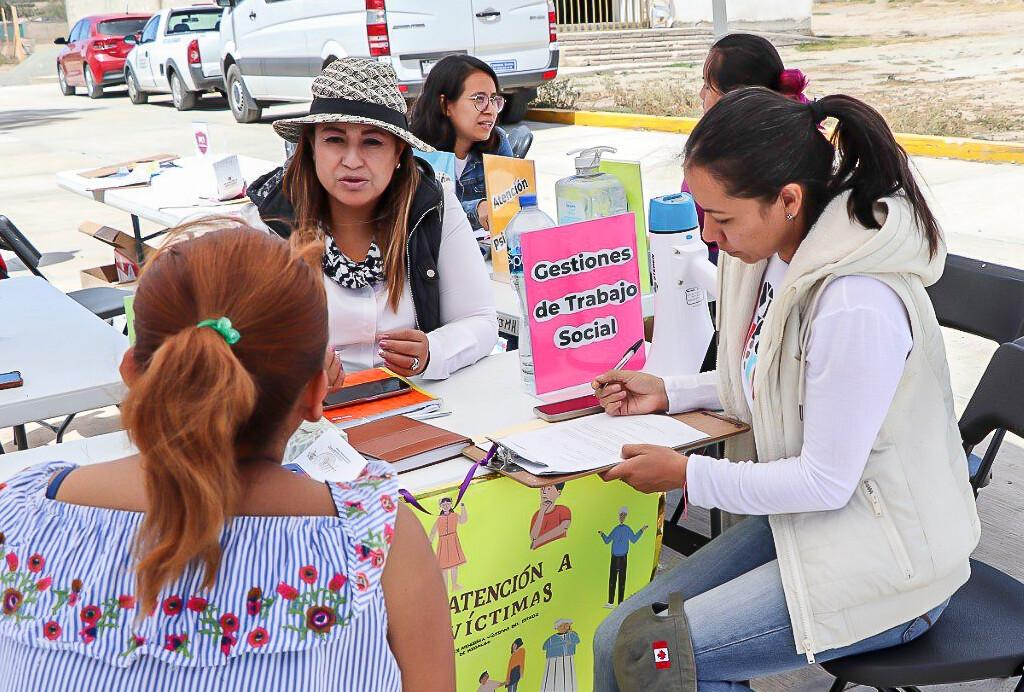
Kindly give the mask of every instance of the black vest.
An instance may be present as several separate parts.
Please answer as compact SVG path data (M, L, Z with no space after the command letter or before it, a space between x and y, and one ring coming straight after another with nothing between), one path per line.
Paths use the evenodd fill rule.
M413 301L417 328L427 333L441 327L438 261L441 241L444 210L444 197L443 190L432 169L426 162L416 158L420 173L420 180L410 208L407 253L407 268ZM280 167L256 179L248 188L248 195L256 206L264 222L276 233L285 238L290 236L294 220L294 209L282 190L284 169Z

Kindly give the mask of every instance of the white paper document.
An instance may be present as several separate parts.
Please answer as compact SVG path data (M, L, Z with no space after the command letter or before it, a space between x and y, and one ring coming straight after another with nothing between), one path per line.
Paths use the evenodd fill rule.
M126 167L111 175L89 180L85 187L86 191L97 191L150 183L151 179L159 170L158 165L154 166L143 164L137 164L130 172Z
M550 425L492 440L518 455L516 463L535 475L575 473L609 466L622 461L621 450L625 444L647 444L679 448L706 438L706 434L669 416L660 415L612 416L602 413Z
M314 480L333 482L347 482L356 479L365 467L367 462L349 443L345 435L332 427L322 431L310 445L290 461Z

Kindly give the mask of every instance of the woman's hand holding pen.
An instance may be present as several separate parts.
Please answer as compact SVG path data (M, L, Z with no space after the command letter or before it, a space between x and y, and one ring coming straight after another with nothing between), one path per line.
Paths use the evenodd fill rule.
M667 411L669 403L664 381L659 377L646 373L631 371L613 370L596 378L592 381L592 386L599 401L609 415L634 415L663 412Z

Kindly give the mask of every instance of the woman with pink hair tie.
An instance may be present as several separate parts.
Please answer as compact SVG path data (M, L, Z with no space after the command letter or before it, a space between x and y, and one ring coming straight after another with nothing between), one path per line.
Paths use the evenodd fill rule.
M764 37L752 34L736 33L721 38L711 47L703 68L703 83L700 93L703 112L707 112L727 93L743 87L758 86L770 89L802 103L810 102L804 93L809 81L800 69L785 69L781 58L775 47ZM718 247L712 242L709 246L709 256L713 262L717 262ZM698 206L698 218L703 228L703 210ZM690 191L684 180L681 190L686 193Z

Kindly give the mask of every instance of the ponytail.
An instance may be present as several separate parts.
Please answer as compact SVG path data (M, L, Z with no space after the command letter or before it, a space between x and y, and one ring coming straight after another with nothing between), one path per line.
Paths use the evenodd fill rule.
M180 576L188 565L196 560L204 566L203 589L212 586L220 561L220 530L236 511L240 491L235 448L239 428L252 415L257 396L255 383L221 336L210 328L187 328L165 340L155 352L150 363L131 388L123 406L123 416L144 461L143 469L149 506L136 539L138 597L143 614L155 607L160 586Z
M724 183L729 196L775 201L783 187L794 182L803 186L808 229L815 223L829 201L843 192L850 191L848 210L850 217L869 229L881 227L874 215L874 204L884 197L902 193L911 205L916 221L927 240L931 257L939 250L941 230L911 172L909 157L878 112L852 97L837 95L804 104L765 88L744 88L728 94L704 115L690 136L685 147L686 165L704 167ZM817 128L826 117L837 118L838 124L828 141Z
M895 139L887 123L877 111L861 101L845 95L834 95L819 99L812 110L819 116L835 118L838 122L830 139L837 151L838 164L830 182L830 198L849 190L848 214L866 227L878 228L874 213L874 205L879 199L902 192L911 205L916 221L925 234L932 257L938 250L942 232L914 177L907 153Z
M197 221L179 230L146 265L137 288L135 304L136 342L130 353L134 372L122 408L123 422L140 455L148 507L135 540L136 594L143 614L151 612L163 587L186 574L191 565L203 569L202 588L212 587L221 561L220 534L231 518L239 513L242 494L240 468L278 451L276 446L291 430L283 429L303 390L322 370L327 341L327 308L319 260L310 264L311 248L292 239L295 251L280 237L254 230L233 219L215 217ZM193 239L176 242L194 232L203 233ZM215 321L209 328L197 324Z

